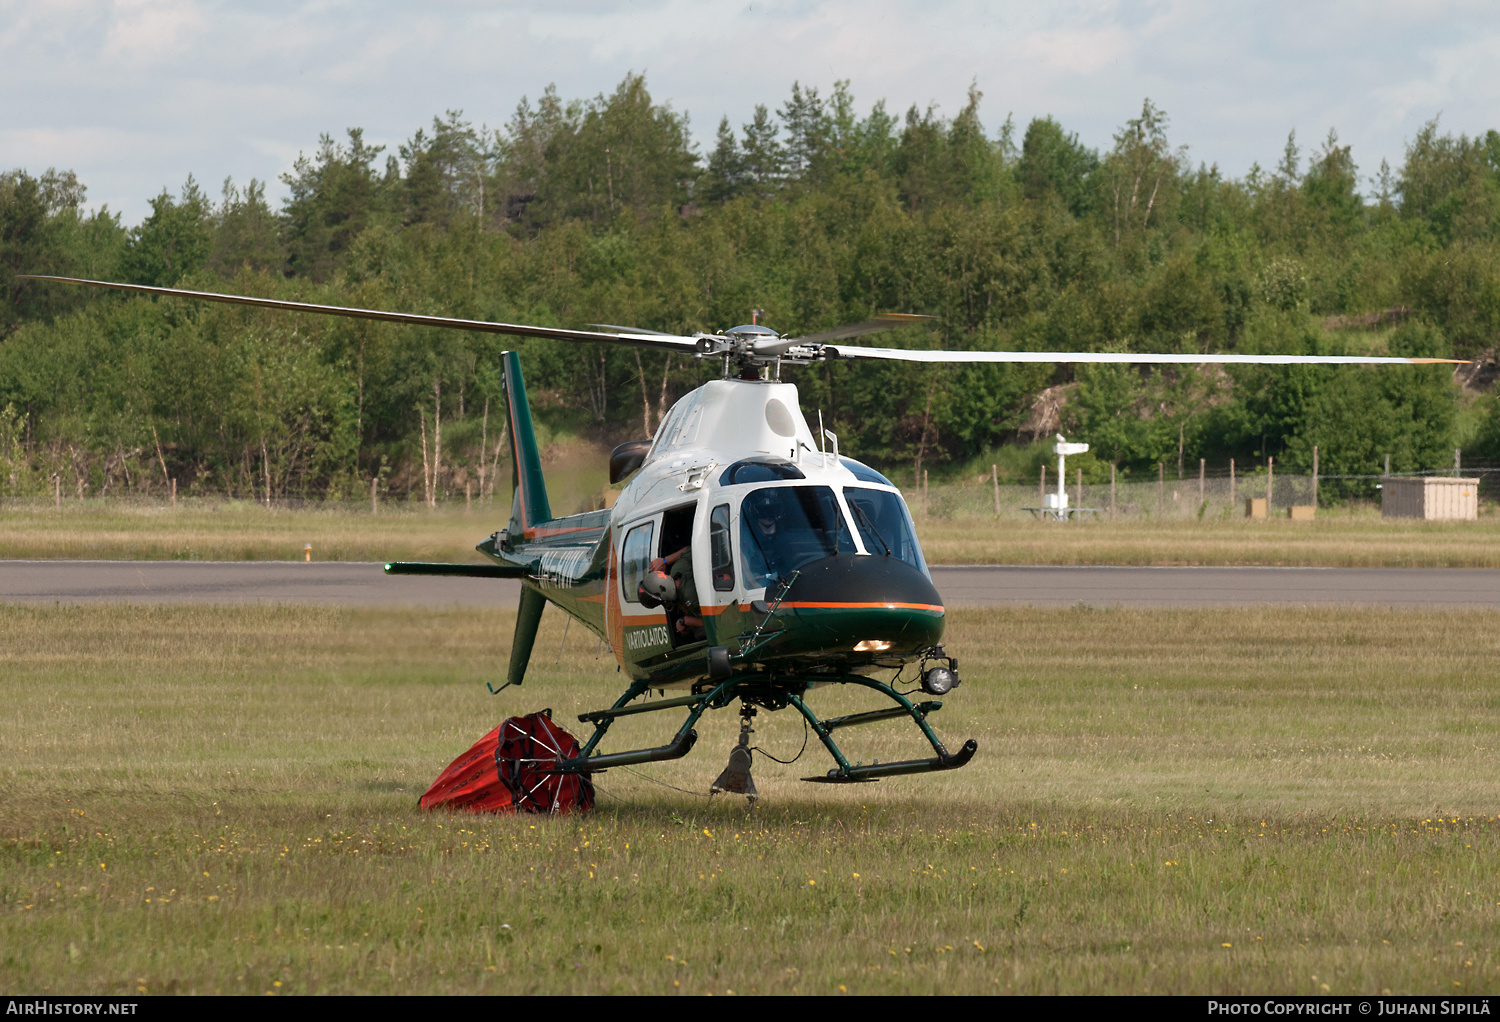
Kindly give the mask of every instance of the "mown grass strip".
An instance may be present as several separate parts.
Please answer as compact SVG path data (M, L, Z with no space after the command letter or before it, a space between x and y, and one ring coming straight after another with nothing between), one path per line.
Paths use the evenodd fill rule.
M738 731L733 712L706 717L695 754L678 763L600 776L600 809L576 818L476 817L418 812L414 799L440 768L503 715L552 705L561 721L611 700L620 679L577 629L560 654L561 617L547 616L538 659L523 688L493 700L480 684L502 665L513 616L499 611L102 606L0 609L0 985L12 993L651 992L1493 992L1500 983L1495 749L1500 700L1491 692L1500 614L1328 610L1118 611L999 609L953 613L948 645L963 657L964 682L935 720L949 738L978 737L982 752L965 771L835 790L794 780L824 767L815 750L791 768L756 759L763 807L674 791L706 789ZM888 759L916 750L910 729L890 722L848 733L851 756ZM786 758L803 737L795 719L762 714L755 742ZM609 746L658 741L676 722L624 718ZM866 708L852 695L820 689L813 696L827 713Z

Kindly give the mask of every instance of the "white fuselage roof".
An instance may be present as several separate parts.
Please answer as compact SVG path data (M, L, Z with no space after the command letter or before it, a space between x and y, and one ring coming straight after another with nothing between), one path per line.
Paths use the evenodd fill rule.
M667 503L680 503L716 486L719 474L725 467L743 459L768 456L793 462L810 483L842 484L853 481L855 476L834 457L831 447L823 453L800 408L796 386L788 383L729 379L710 381L677 401L661 425L644 464L616 505L616 520Z

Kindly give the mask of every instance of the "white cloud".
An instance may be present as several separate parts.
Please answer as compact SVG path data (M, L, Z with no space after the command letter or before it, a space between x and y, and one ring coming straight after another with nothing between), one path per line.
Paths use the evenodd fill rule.
M107 59L132 69L146 69L170 64L190 54L208 27L206 13L195 0L115 0L102 55Z
M403 4L390 0L56 0L47 4L0 0L0 87L11 100L0 128L0 167L72 166L99 200L138 220L163 184L175 189L190 172L216 188L222 177L276 179L324 133L362 125L368 140L393 147L447 108L499 127L523 94L535 98L552 81L567 98L610 92L628 70L645 71L654 95L689 113L698 136L709 138L722 113L743 124L759 102L778 108L795 79L827 92L836 78L849 78L862 109L882 97L896 113L934 101L949 115L961 107L971 79L985 92L983 119L993 130L1012 110L1019 124L1050 113L1092 146L1109 146L1111 135L1149 97L1170 114L1172 141L1190 144L1193 156L1239 175L1254 162L1275 163L1289 129L1309 148L1334 126L1368 172L1384 157L1399 164L1404 141L1441 109L1445 129L1473 134L1494 126L1500 83L1489 70L1500 56L1500 9L1471 1L1222 4L1181 0L1151 3L1067 2L1046 5L955 0L751 0L727 5L675 0L605 0L567 5L513 2Z

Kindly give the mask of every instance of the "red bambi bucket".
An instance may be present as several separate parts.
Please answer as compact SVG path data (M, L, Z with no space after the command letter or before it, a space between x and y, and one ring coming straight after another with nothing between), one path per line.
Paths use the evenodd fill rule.
M556 773L551 769L557 760L575 758L581 750L577 739L552 721L549 710L507 719L449 765L421 798L418 804L425 809L445 808L463 811L505 813L519 810L551 814L590 810L595 802L594 788L585 775Z

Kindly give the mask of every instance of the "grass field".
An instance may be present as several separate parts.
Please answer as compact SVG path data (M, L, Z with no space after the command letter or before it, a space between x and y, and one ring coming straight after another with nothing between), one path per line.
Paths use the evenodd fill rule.
M611 700L621 681L593 643L549 613L526 686L494 699L484 691L513 627L506 611L102 606L0 609L0 987L10 993L646 992L655 993L1149 992L1493 992L1500 987L1496 664L1500 616L1487 612L999 610L954 612L947 641L962 659L965 681L935 718L949 739L978 738L981 751L965 771L839 788L796 781L828 766L815 746L793 767L756 759L762 806L675 790L703 791L721 767L738 723L731 710L705 719L698 749L683 762L601 775L599 810L574 817L476 817L418 812L414 799L443 766L506 714L554 706L561 721ZM905 728L891 723L839 733L853 756L886 759L919 751ZM803 739L795 719L761 716L756 742L788 759ZM620 721L607 748L659 743L677 718ZM837 691L811 696L820 711L853 705Z
M163 506L65 502L61 511L46 505L0 504L0 559L297 560L310 543L314 560L481 560L473 546L505 523L509 506L476 504L432 511L389 501L373 516L366 505L291 510L246 503L184 500L176 513ZM1143 520L1060 524L984 517L918 519L918 530L929 560L936 564L1283 565L1397 567L1500 567L1500 516L1487 515L1476 522L1383 521L1376 510L1329 512L1313 522L1225 520Z

